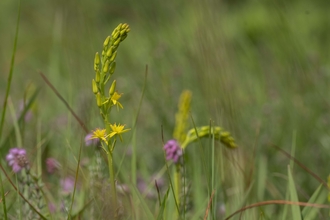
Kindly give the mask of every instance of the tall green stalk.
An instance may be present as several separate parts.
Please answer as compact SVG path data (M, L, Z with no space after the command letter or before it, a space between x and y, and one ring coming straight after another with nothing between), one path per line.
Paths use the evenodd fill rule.
M113 164L113 158L112 151L109 147L107 154L108 160L108 165L110 180L112 191L112 199L113 203L117 208L117 194L115 182L115 176ZM114 147L115 145L115 141L112 146Z
M107 94L106 86L114 73L116 66L115 59L117 55L117 50L120 43L126 38L128 33L130 30L128 24L119 24L114 30L111 35L106 38L103 44L103 48L101 56L97 52L94 59L94 65L95 77L92 81L92 90L96 98L96 103L100 110L100 114L104 123L104 129L95 129L91 138L97 138L101 140L103 149L107 156L112 196L112 202L116 211L118 207L115 177L115 173L113 163L113 153L116 143L117 138L118 136L122 142L122 133L126 132L131 129L124 129L125 125L116 124L111 121L110 114L112 107L116 106L118 110L123 107L119 100L122 94L116 92L116 80L113 80Z

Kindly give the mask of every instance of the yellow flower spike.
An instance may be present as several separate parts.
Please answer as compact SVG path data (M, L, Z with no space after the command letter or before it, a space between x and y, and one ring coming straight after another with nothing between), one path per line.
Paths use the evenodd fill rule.
M109 134L110 138L116 135L119 135L121 141L122 141L122 137L121 134L126 132L130 130L131 129L126 129L124 130L125 125L119 125L121 124L116 125L116 123L112 125L110 123L110 127L112 130L113 131Z
M188 123L190 107L191 103L191 99L192 95L191 91L187 90L186 90L181 93L180 100L178 106L178 111L176 114L175 119L175 127L174 131L173 136L179 143L183 143L186 138L186 131Z
M117 94L119 93L115 92L114 93L111 97L111 103L112 101L113 105L116 105L118 110L119 110L119 107L123 109L123 106L122 105L118 100L121 98L122 94Z
M90 139L99 139L103 141L108 145L107 137L108 139L109 135L106 134L106 129L101 129L97 128L95 131L94 130Z

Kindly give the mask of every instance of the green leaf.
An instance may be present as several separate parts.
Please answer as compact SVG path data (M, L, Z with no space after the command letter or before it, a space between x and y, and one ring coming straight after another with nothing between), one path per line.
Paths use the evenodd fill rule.
M288 166L288 172L289 184L289 188L290 200L293 202L299 202L297 193L293 177L292 175L290 166ZM294 220L301 220L301 216L300 207L297 205L291 205L292 216Z

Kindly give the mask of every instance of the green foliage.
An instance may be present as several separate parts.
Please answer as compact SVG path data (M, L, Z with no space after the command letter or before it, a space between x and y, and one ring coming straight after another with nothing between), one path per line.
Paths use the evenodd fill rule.
M9 150L21 142L27 152L33 172L31 185L42 186L42 198L45 203L56 206L54 213L50 208L34 206L28 209L35 214L40 211L41 218L58 219L71 218L106 219L113 213L107 164L108 160L95 146L85 147L83 130L68 110L41 79L37 71L43 72L90 131L103 125L94 96L100 93L98 103L104 115L111 103L120 108L122 103L125 107L120 113L113 111L110 118L128 125L133 130L123 140L123 147L114 149L113 165L117 172L115 176L121 210L115 210L124 219L172 219L176 216L188 219L200 219L205 216L212 191L216 190L208 214L208 219L225 219L243 207L259 204L238 212L231 219L271 219L312 219L329 217L327 198L329 190L298 165L270 147L274 144L287 151L298 160L323 180L330 174L326 165L330 158L329 113L329 36L328 1L278 1L274 2L250 1L149 1L87 1L73 2L61 1L51 2L36 0L22 2L20 24L15 26L17 18L17 1L0 1L0 37L2 44L0 55L0 99L2 104L10 97L13 104L11 114L5 114L6 104L2 108L0 148L1 162L1 219L19 215L14 211L27 206L23 198L13 186L19 186L20 174L13 174L4 159ZM183 186L184 212L177 215L178 205L173 195L174 188L171 184L171 163L166 170L162 147L162 135L168 141L174 132L179 94L187 89L193 94L189 113L195 122L186 124L178 130L193 129L186 137L191 147L185 148L183 166L185 182L180 182ZM119 22L128 22L132 31L116 54L116 46L126 35L117 34L97 60L94 55L103 39ZM224 131L216 130L218 125L228 130L238 147L234 151L216 142ZM60 181L70 176L75 180L74 193L64 194ZM45 161L50 157L56 158L61 165L54 174L47 173ZM126 91L120 102L110 98L118 91ZM116 68L117 78L110 82L110 76ZM148 64L148 78L143 77L145 64ZM24 120L29 111L34 115L30 121ZM159 191L154 187L155 175L159 184ZM25 100L19 115L19 100ZM108 82L107 89L98 83ZM301 207L291 203L300 202ZM211 121L213 125L203 127ZM226 139L227 145L233 139ZM36 89L29 89L32 84Z

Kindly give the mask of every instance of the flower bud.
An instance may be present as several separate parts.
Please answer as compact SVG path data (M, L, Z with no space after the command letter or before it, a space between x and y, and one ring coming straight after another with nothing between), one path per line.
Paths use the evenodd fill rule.
M107 60L106 61L103 67L103 72L106 73L108 72L110 63L112 61Z
M123 35L122 35L120 40L122 41L126 39L127 35L127 33Z
M115 51L110 59L110 62L113 62L115 60L117 53L117 51Z
M120 30L121 24L122 23L118 24L116 28L113 30L112 35L119 30Z
M121 37L120 37L117 39L116 40L113 44L115 46L119 45L119 44L121 41Z
M96 52L94 60L94 67L98 66L100 62L100 57L98 53L99 52Z
M121 25L121 29L126 29L130 26L126 23L125 23Z
M108 46L110 40L110 36L108 36L105 40L103 46L106 47Z
M110 47L107 51L106 55L108 56L106 57L111 57L113 51L113 47L111 45Z
M97 106L100 107L102 106L102 98L100 93L98 92L96 95Z
M92 81L92 85L93 93L96 94L98 93L98 88L96 83L94 79Z
M114 41L115 40L116 40L120 34L119 30L118 32L117 30L113 36L112 35Z
M119 32L123 24L121 23L117 25L119 26L116 27L117 32L118 30Z
M124 29L120 31L120 35L122 36L122 35L126 34L127 30L125 29Z
M100 82L100 72L98 69L96 72L95 78L95 82L98 83Z
M117 31L117 28L115 28L112 33L111 36L113 37Z
M114 80L109 90L109 97L113 95L115 91L116 85L116 80Z
M116 62L115 61L111 63L109 72L111 76L114 72L116 67Z

